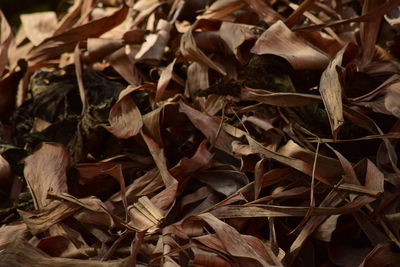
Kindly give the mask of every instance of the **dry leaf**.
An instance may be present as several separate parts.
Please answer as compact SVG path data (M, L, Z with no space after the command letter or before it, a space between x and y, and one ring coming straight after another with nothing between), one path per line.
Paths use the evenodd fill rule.
M135 87L128 86L125 90L121 91L118 101L114 105L111 110L109 116L110 126L106 126L105 128L117 137L126 139L136 135L139 133L143 125L143 122L141 114L133 99L130 95L133 91L143 88L143 86Z
M43 143L39 149L25 159L25 163L24 174L32 194L36 208L44 208L51 202L47 198L48 192L55 193L64 193L68 191L67 184L67 177L66 173L69 167L69 155L66 149L62 145L54 143Z
M251 52L259 55L264 54L271 54L285 58L290 63L294 69L321 69L326 67L329 61L329 57L318 49L313 47L303 39L299 37L294 33L281 21L277 21L262 34L258 39L251 50Z
M0 9L0 27L1 25L0 32L0 75L3 75L3 73L8 62L8 51L10 47L13 37L10 25L8 23L2 11Z
M41 12L29 14L25 14L21 15L21 20L22 26L28 39L37 47L43 41L48 38L52 36L55 31L57 27L57 21L56 12Z
M337 54L334 59L332 59L328 66L325 70L321 77L319 88L320 93L327 111L332 133L334 140L338 132L339 128L344 122L342 102L342 85L344 72L342 66L343 59L344 55L348 49L351 49L351 45L345 45Z

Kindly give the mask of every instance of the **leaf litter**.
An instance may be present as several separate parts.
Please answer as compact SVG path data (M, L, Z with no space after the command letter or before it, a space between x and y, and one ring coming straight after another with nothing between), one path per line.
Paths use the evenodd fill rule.
M226 0L204 1L80 1L76 0L65 11L21 14L21 28L9 26L6 14L0 13L0 266L350 266L397 266L400 259L399 206L400 173L398 166L399 110L400 22L398 18L398 0L378 1L296 1Z

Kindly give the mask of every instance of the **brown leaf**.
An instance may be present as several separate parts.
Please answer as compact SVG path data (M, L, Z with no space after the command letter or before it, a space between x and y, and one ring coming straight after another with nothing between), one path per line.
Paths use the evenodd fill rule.
M266 217L299 217L306 216L309 211L309 207L287 206L281 206L257 204L248 204L246 205L232 205L219 207L211 211L211 213L218 218L243 218ZM311 214L312 215L321 220L316 227L324 220L323 216L347 214L354 212L372 201L370 197L362 198L361 197L351 202L338 208L326 207L317 207L312 209Z
M164 185L164 184L158 169L154 168L145 173L144 175L134 180L135 181L126 187L126 195L127 203L132 203L136 201L139 197L146 196L150 195L160 190ZM113 202L118 202L122 201L120 192L118 192L111 197L110 197L108 201Z
M111 15L65 31L63 33L44 40L41 44L30 51L27 60L33 65L60 55L65 52L71 52L79 41L83 40L90 37L97 37L118 25L125 19L128 12L128 6L123 6L112 15Z
M134 136L138 134L143 126L143 122L141 114L135 103L133 99L129 94L136 90L138 90L146 87L145 84L144 86L134 87L128 86L125 90L121 91L118 101L114 105L110 111L109 118L110 126L105 126L106 129L117 137L119 138L126 139Z
M362 22L360 25L360 40L363 48L361 62L361 68L369 63L372 59L375 53L375 46L380 27L381 22L382 18L381 16L375 16L374 21L366 22ZM367 14L371 11L385 3L387 1L381 0L366 0L363 4L363 8L362 13L363 15Z
M100 60L99 61L103 60L106 56L121 48L123 45L123 41L121 40L116 40L100 38L88 38L87 43L87 58L84 59L85 63L89 63Z
M191 26L191 29L184 33L181 39L180 46L181 51L183 56L184 56L189 60L193 60L202 63L210 68L215 70L222 74L222 75L226 75L226 71L224 66L215 61L211 60L202 50L200 50L196 43L193 33L197 27L205 26L203 24L211 23L206 20L201 20Z
M179 106L179 110L187 115L190 120L196 128L197 128L206 136L210 143L215 144L216 147L229 154L232 152L231 145L233 139L229 136L223 130L218 133L219 123L211 117L196 110L187 105L180 101Z
M398 0L390 0L376 8L372 10L366 14L352 18L339 20L338 21L334 21L317 25L307 26L300 28L303 30L317 30L322 29L326 27L337 26L345 24L348 24L352 22L356 22L373 21L382 16L394 8L399 5L400 1Z
M7 21L7 20L2 11L0 9L0 62L0 77L2 77L3 73L8 62L9 61L8 56L9 49L13 39L13 36L11 28Z
M314 5L315 0L305 0L307 1L303 1L299 7L284 21L286 25L290 28L297 23L297 22L301 17L305 11Z
M394 266L400 262L400 256L398 252L394 252L391 247L391 243L382 243L377 245L376 245L372 251L368 254L364 260L359 266L360 267L372 267L386 265L390 265Z
M243 63L246 62L239 48L244 42L257 39L261 30L253 25L248 25L228 22L224 21L221 25L219 30L219 34L229 48L239 61Z
M215 217L207 212L196 217L205 221L215 231L217 236L222 243L227 253L236 258L239 264L244 266L247 264L251 264L254 266L270 266L271 263L264 257L268 257L266 253L260 253L251 246L243 236L239 234L236 229L219 220Z
M69 155L67 150L62 145L54 143L43 143L39 148L39 149L25 159L24 175L32 194L36 208L42 208L48 205L50 202L47 198L47 192L58 193L64 193L68 191L67 184L67 177L66 172L69 167Z
M398 118L400 118L400 107L399 103L400 97L399 83L395 83L387 87L386 93L384 97L384 106L387 111Z
M147 62L153 64L157 64L162 58L164 54L165 48L166 47L170 37L170 32L172 27L170 23L164 20L159 20L158 24L156 29L157 33L148 35L145 37L145 41L142 45L140 49L135 56L135 60L142 62Z
M195 173L201 169L205 167L210 165L213 157L213 153L212 155L207 148L206 141L202 141L196 151L194 155L189 159L184 157L180 160L178 164L171 168L171 174L179 181L183 181L183 179Z
M176 199L178 187L178 183L174 183L169 186L159 193L153 197L152 196L151 200L155 206L163 212L165 217L167 215L165 215L167 211L175 201Z
M217 254L205 251L195 247L193 248L192 248L194 255L193 264L196 265L204 266L208 266L213 267L211 266L220 267L227 267L232 266L227 260L222 257L218 256ZM207 242L204 240L200 240L204 243Z
M128 46L129 49L122 47L114 52L108 57L110 65L132 86L134 87L141 86L142 80L137 69L134 65L133 55L131 55L132 51L132 46Z
M163 215L162 215L160 210L151 202L152 201L145 196L142 197L128 209L129 215L131 219L129 223L133 228L137 229L137 231L143 232L145 231L151 233L158 230L159 226L164 219Z
M270 6L268 2L261 1L255 0L245 0L245 1L250 7L254 12L258 14L259 18L269 25L271 25L277 22L278 21L283 21L283 17L278 13Z
M195 174L194 177L211 188L220 193L226 196L232 195L234 193L249 182L247 176L240 172L232 170L206 170L204 171L200 171Z
M337 54L334 59L332 59L328 66L323 73L321 77L319 88L320 93L324 103L328 116L331 128L332 134L335 139L338 132L339 128L344 122L342 102L342 91L343 71L340 69L342 65L344 55L348 49L352 49L352 45L345 45Z
M55 224L60 222L66 218L70 216L76 212L81 208L70 203L65 203L58 201L53 201L45 207L34 211L24 211L20 210L18 211L22 219L32 234L37 234L47 230Z
M156 102L167 99L167 98L171 97L176 94L176 90L168 90L167 87L174 81L178 81L183 87L185 84L185 82L179 78L174 73L173 69L176 61L176 59L175 59L165 68L162 69L161 74L159 80L157 84L157 89L155 99Z
M214 2L204 11L204 13L198 16L197 15L197 19L214 19L218 20L218 19L222 20L223 18L227 17L236 11L244 7L246 4L239 0L218 0Z
M340 215L334 215L330 216L317 228L313 234L313 237L325 242L331 242L332 236L333 233L336 228L338 219Z
M16 222L11 224L3 225L0 228L0 251L4 249L5 248L16 239L21 238L27 233L28 233L27 228L25 223L21 222Z
M192 62L189 66L188 68L187 75L188 76L186 84L185 92L185 96L189 97L194 98L196 97L196 93L202 90L209 88L210 84L209 85L209 80L208 67L204 64L200 62Z
M89 261L81 259L72 259L55 257L51 257L42 251L36 248L27 242L21 239L18 239L12 243L4 250L0 252L0 257L2 260L0 266L28 266L37 267L42 266L46 267L55 266L75 266L94 267L96 266L113 267L129 266L131 258L129 257L122 259L104 262L105 261L101 261L93 260Z
M308 69L321 69L326 67L329 61L329 57L318 49L313 47L304 40L291 31L282 21L277 21L262 34L258 39L251 50L251 52L259 55L264 54L271 54L285 58L292 66L295 70Z
M157 143L150 137L141 132L141 134L155 162L155 163L159 170L164 183L166 187L168 187L176 183L177 183L176 179L172 176L168 169L165 155L163 149L159 147Z
M249 87L245 87L241 89L241 94L240 96L241 100L251 100L260 102L265 104L277 106L282 107L295 107L321 103L322 100L320 96L308 94L294 93L273 93L266 90L247 88Z
M311 176L312 174L314 160L315 156L313 152L308 151L300 147L292 141L290 141L277 152L272 151L267 149L250 137L247 137L250 146L252 150L293 168ZM333 184L337 182L342 172L341 168L339 164L336 160L320 155L319 154L317 161L317 167L315 171L315 177L319 180L327 184Z
M4 180L2 179L8 180L10 177L11 173L11 169L9 164L7 160L1 155L0 156L0 180Z

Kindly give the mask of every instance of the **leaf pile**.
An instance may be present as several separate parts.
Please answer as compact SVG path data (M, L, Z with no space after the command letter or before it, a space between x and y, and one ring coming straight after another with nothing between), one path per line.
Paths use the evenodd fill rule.
M356 266L396 266L400 260L400 171L398 165L400 129L400 0L310 0L300 1L278 0L185 0L93 1L76 0L66 13L45 12L22 15L20 29L14 34L1 11L0 60L0 266Z

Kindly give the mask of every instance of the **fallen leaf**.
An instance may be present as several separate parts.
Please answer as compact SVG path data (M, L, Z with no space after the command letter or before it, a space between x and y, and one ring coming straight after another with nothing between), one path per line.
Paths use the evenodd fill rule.
M36 208L44 208L51 202L47 197L48 192L57 193L63 193L68 192L67 183L67 175L66 173L69 167L69 155L66 149L62 145L54 143L44 143L39 148L39 149L25 159L25 164L24 173L26 180L29 185Z
M331 60L328 67L325 70L321 77L319 88L320 93L327 111L332 133L334 139L335 139L340 127L344 122L342 100L342 82L344 78L343 75L344 75L342 67L343 58L345 53L349 50L353 48L351 45L346 45L336 54L335 58Z
M41 12L21 15L21 20L22 26L28 39L37 47L43 41L48 38L52 36L55 31L57 27L57 22L58 24L56 13L48 11L49 12Z
M114 105L110 111L109 117L110 125L105 127L105 128L117 137L126 139L134 136L138 134L143 126L143 122L141 114L133 99L130 95L133 91L141 89L144 86L134 87L128 86L125 90L121 91L118 101Z
M271 54L282 57L290 63L294 69L321 69L326 67L329 61L329 57L321 51L313 47L303 39L299 37L293 32L281 21L277 21L262 34L258 39L251 50L251 52L259 55L266 54Z

